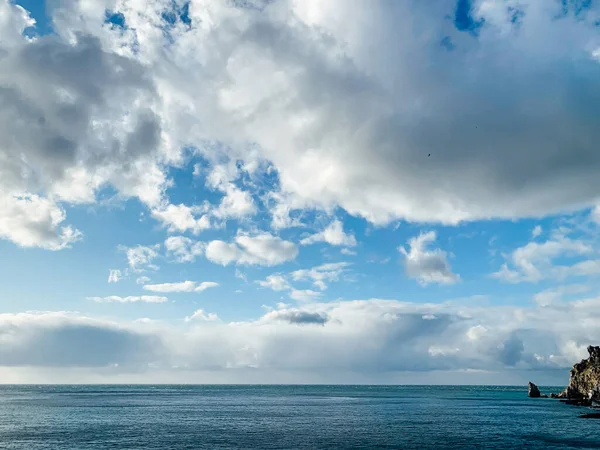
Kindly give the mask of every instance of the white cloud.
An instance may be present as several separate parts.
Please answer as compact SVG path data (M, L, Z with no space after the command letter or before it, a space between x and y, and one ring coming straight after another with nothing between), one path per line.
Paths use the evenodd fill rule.
M117 269L110 269L109 272L108 283L116 283L121 279L122 275L121 271Z
M129 266L135 272L141 272L147 269L157 270L159 268L151 262L158 257L158 251L160 248L160 243L153 246L143 246L139 245L135 247L125 248L126 253Z
M148 285L144 285L143 288L145 290L162 293L185 292L193 292L196 286L196 282L190 281L183 281L185 282L171 283L158 284Z
M432 243L436 240L436 233L433 231L422 233L417 237L411 238L408 242L409 248L408 252L404 247L399 247L399 251L404 255L404 263L406 274L410 277L417 280L420 284L425 285L433 283L446 284L454 284L460 280L459 275L453 273L450 265L447 259L447 253L439 249L428 250L428 245Z
M145 276L141 276L136 279L136 284L141 285L145 284L151 281L151 280L149 277Z
M167 255L175 258L176 261L180 263L190 262L194 262L197 257L203 255L206 244L200 241L193 241L192 239L182 236L171 236L165 240L164 244L167 251Z
M168 297L158 296L149 296L143 295L141 296L131 296L123 297L117 296L95 297L88 297L87 299L95 302L102 303L132 303L136 302L153 303L164 303L168 301Z
M199 283L192 281L183 281L185 282L169 283L158 284L148 285L148 284L143 286L144 290L161 293L166 293L201 292L209 288L216 287L220 285L215 282L203 282Z
M196 292L201 292L207 289L216 287L220 286L219 283L215 282L210 282L206 281L208 282L201 282L195 289Z
M289 297L296 301L304 303L311 302L323 296L321 292L315 291L309 289L301 290L296 289L292 289L289 294Z
M353 256L357 255L357 252L349 249L347 248L342 248L340 251L341 254L348 256Z
M268 275L265 280L255 281L262 287L269 288L275 291L282 291L287 290L292 288L287 281L282 275L276 274Z
M241 218L253 215L258 211L251 195L247 192L243 191L229 182L225 190L226 194L221 201L218 207L214 210L213 214L218 218Z
M335 220L322 231L301 240L301 245L310 245L319 242L325 242L331 245L338 246L356 246L357 244L355 237L351 234L344 233L342 221Z
M195 234L211 228L209 216L205 214L206 208L200 207L190 207L183 204L176 205L168 204L152 210L152 216L167 226L169 232L183 232L190 231ZM197 218L195 215L202 214Z
M3 192L0 181L0 239L7 239L22 247L39 247L50 250L59 250L70 247L76 242L82 239L82 233L70 226L61 226L66 217L65 211L53 201L33 194L9 192ZM0 152L0 164L2 160Z
M326 282L333 282L338 281L343 273L347 271L347 268L352 264L345 262L338 263L329 263L314 267L310 269L302 269L295 271L290 274L295 281L309 280L313 282L314 286L321 290L327 289L327 285Z
M532 233L532 237L534 238L538 237L542 234L543 230L541 226L539 225L538 225L533 229Z
M293 196L284 194L280 192L271 191L267 195L265 199L272 217L271 223L271 227L276 230L304 226L301 220L298 216L297 210L301 209L305 206L303 202L299 201Z
M243 265L251 265L274 266L295 259L298 254L297 246L293 242L287 241L267 233L261 233L254 235L238 234L232 243L216 240L209 242L206 248L206 257L212 262L226 266L232 263Z
M203 310L202 309L198 309L190 316L185 317L185 321L188 322L195 320L210 322L218 321L219 319L218 315L213 313L207 313Z
M236 278L240 279L246 283L248 283L248 279L247 274L246 274L238 269L239 268L236 268L234 273Z
M589 292L590 288L588 285L582 284L574 284L572 285L560 286L547 289L538 293L533 296L534 302L540 307L556 306L563 300L565 296L583 294Z
M261 286L277 292L283 291L287 291L290 298L299 302L310 302L322 297L322 293L309 289L298 289L289 283L288 277L295 281L308 281L321 291L327 289L327 282L334 282L339 280L351 264L344 262L339 263L331 263L325 264L308 269L302 269L291 272L286 276L279 274L274 274L267 276L265 280L259 280L255 282Z
M596 206L592 211L591 216L592 220L599 224L600 224L600 206Z
M554 238L541 243L531 242L514 250L508 258L509 262L503 264L500 270L492 274L493 277L509 283L536 282L546 279L562 280L574 276L587 276L600 274L600 259L585 259L569 265L560 265L554 264L555 260L562 257L584 257L593 256L594 250L592 246L580 240L573 240L559 235Z

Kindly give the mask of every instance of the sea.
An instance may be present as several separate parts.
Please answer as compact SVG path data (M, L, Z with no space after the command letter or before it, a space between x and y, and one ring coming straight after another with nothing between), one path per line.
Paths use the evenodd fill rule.
M600 420L578 418L586 409L568 405L552 399L529 399L525 386L434 386L208 385L0 385L0 449L44 449L393 449L558 448L563 449L600 448ZM542 392L559 391L558 388L541 388Z

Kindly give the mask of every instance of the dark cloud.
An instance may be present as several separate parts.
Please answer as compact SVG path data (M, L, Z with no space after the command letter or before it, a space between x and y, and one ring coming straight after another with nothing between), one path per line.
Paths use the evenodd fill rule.
M67 42L60 34L45 35L30 42L21 37L10 40L0 40L0 158L0 203L8 205L0 212L0 224L12 222L11 226L0 227L0 238L8 239L22 246L57 249L69 247L82 233L60 223L67 219L62 203L94 203L96 190L110 183L125 197L138 196L144 203L152 205L160 201L165 177L159 164L161 145L162 121L152 108L157 96L153 81L146 67L138 61L118 54L104 47L99 37L75 32ZM0 14L13 14L15 20L23 13L10 3ZM34 192L33 201L23 202L19 198L31 198Z
M518 337L516 333L512 333L502 344L498 350L498 358L500 362L508 366L514 366L521 361L524 350L524 345L522 340Z
M99 367L113 365L128 367L144 366L161 357L163 349L162 342L157 336L140 334L133 331L109 326L104 324L80 323L75 322L38 324L34 322L21 324L0 325L0 336L11 337L0 346L0 364L4 366L74 367Z
M322 313L310 312L298 310L281 310L273 313L269 318L275 320L280 320L285 321L291 324L302 325L308 325L312 324L317 325L325 325L329 320L328 314Z
M0 128L4 135L3 158L17 164L18 155L27 155L27 166L21 169L33 170L33 181L43 182L42 186L48 188L63 175L64 171L82 162L91 170L96 166L134 161L141 153L150 154L156 151L159 143L160 123L147 109L136 112L132 104L136 98L153 95L153 85L141 63L103 50L98 39L91 36L79 35L74 43L68 44L53 36L47 36L11 51L0 63L6 76L0 78L0 94L3 100L3 110L0 114ZM138 123L132 132L126 135L126 142L121 142L114 136L102 136L92 122L119 121L133 109ZM107 123L108 128L119 125ZM43 177L50 168L50 176ZM28 187L23 181L19 187Z

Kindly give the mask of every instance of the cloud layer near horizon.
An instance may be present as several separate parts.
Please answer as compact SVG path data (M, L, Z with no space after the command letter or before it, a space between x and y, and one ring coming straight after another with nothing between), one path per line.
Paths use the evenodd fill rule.
M188 372L208 370L218 373L234 369L255 369L265 373L304 371L327 374L334 382L337 371L370 374L410 371L499 372L515 370L533 370L544 371L567 368L584 355L587 342L599 340L597 304L599 300L594 297L565 302L558 291L549 303L525 308L503 307L455 302L440 304L420 304L386 300L348 301L310 304L299 308L282 305L255 321L225 323L214 314L199 310L179 323L145 320L117 323L93 319L74 313L49 313L0 314L0 359L4 366L24 367L103 368L115 375L146 374L163 371Z

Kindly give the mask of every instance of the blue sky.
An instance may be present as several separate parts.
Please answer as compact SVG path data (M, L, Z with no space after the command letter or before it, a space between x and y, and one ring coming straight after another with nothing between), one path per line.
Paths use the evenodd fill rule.
M0 114L0 269L0 374L10 382L277 382L526 382L533 370L541 381L560 382L573 361L585 355L586 345L597 342L600 202L598 131L600 56L600 7L595 2L512 0L437 0L426 8L418 2L378 2L260 1L242 5L158 0L147 6L126 0L41 2L0 0L0 96L7 107Z

